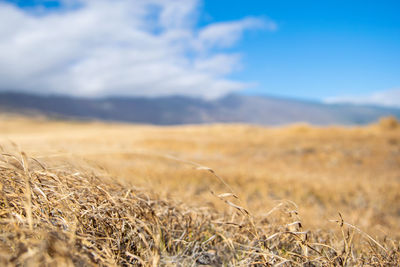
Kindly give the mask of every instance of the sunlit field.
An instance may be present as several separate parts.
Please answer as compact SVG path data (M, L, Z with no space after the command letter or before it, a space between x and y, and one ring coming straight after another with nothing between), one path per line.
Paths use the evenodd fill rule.
M360 127L317 127L300 124L278 127L267 127L244 125L196 125L163 127L112 123L61 121L5 115L0 118L0 176L1 180L0 213L0 263L14 265L24 264L28 266L41 264L78 265L190 265L233 266L266 265L296 266L304 264L346 266L361 265L396 266L400 259L400 125L395 119L387 118L371 125Z

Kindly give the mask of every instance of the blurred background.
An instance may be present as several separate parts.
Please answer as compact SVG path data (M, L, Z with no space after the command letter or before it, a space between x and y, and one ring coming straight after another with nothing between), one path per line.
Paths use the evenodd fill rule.
M400 117L400 3L396 1L292 1L164 0L36 0L22 1L0 0L0 109L4 112L40 113L52 116L159 124L238 122L273 125L300 122L323 125L336 124L366 124L388 115Z

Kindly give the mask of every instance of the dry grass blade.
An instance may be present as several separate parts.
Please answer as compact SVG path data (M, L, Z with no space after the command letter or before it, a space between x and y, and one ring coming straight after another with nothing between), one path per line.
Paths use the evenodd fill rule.
M23 151L21 154L22 157L23 169L25 173L24 177L25 179L25 199L26 197L25 203L25 207L30 231L31 230L33 230L33 226L32 209L32 190L30 185L31 177L29 170L28 161L26 154Z
M223 193L218 195L216 195L220 198L233 197L237 199L239 198L234 194L230 193Z
M225 203L226 203L230 206L233 207L243 213L247 215L249 215L249 213L246 209L235 204L231 202L226 200Z
M369 239L371 241L380 248L387 253L387 249L384 247L377 241L368 234L363 231L357 227L351 224L344 221L340 213L339 214L342 220L329 220L332 222L338 223L341 227L344 225L346 225L350 227Z

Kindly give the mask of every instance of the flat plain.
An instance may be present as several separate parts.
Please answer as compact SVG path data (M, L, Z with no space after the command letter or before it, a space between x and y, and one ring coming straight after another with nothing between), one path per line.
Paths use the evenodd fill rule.
M63 121L5 115L0 118L1 172L1 253L0 262L12 265L46 264L73 265L197 265L228 266L271 265L292 266L307 264L311 266L398 265L400 257L400 124L391 117L371 125L356 127L316 127L303 124L273 127L232 124L165 126L134 125L117 123Z

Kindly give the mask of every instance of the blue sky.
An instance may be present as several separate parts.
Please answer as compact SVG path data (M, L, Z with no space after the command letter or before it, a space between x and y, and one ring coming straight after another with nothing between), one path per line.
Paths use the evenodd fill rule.
M278 29L273 32L254 32L245 36L236 49L246 52L243 61L244 66L243 70L235 75L236 78L257 81L259 85L246 91L248 92L316 99L342 95L362 95L376 91L400 87L400 1L343 1L339 0L331 1L290 1L286 0L274 1L227 1L223 0L215 1L209 0L204 3L205 14L203 22L231 20L250 15L255 16L267 16L277 23Z
M3 24L11 21L21 26L18 36L34 36L21 44L21 52L29 62L32 51L36 51L35 61L26 65L25 74L3 70L0 62L0 77L13 77L16 81L7 83L2 90L18 88L27 91L93 96L114 94L125 95L150 95L184 94L197 96L216 97L231 92L272 95L306 99L357 102L381 101L390 105L399 103L400 69L400 1L299 1L277 0L273 1L181 0L173 1L151 0L148 6L137 0L125 1L92 0L36 1L0 1L0 10L18 6L8 18L3 18ZM64 47L50 54L36 50L42 45L46 47L50 41L62 39L66 36L64 41L54 45ZM90 35L100 39L120 30L120 35L112 35L113 41L108 43L94 42L84 37ZM75 21L77 25L86 25L79 36L66 26L69 20L72 29ZM141 55L149 55L149 64L141 65L136 62L146 62L146 57L126 56L127 51L135 51ZM117 27L107 32L99 32L86 18L92 18L100 28ZM5 55L5 59L16 65L21 62L21 57ZM43 68L38 73L32 66L43 61ZM147 71L133 79L132 74L144 69ZM146 50L138 44L143 40L149 43ZM149 73L153 76L154 80L142 80ZM59 25L56 30L51 28L52 21ZM53 34L57 29L61 29L58 37ZM118 22L100 24L105 20ZM95 77L97 73L109 79ZM34 34L29 34L28 27L33 29ZM136 32L128 32L124 25ZM148 34L136 39L138 34ZM69 55L61 58L58 53ZM132 38L121 38L123 34ZM117 8L117 1L123 8Z

